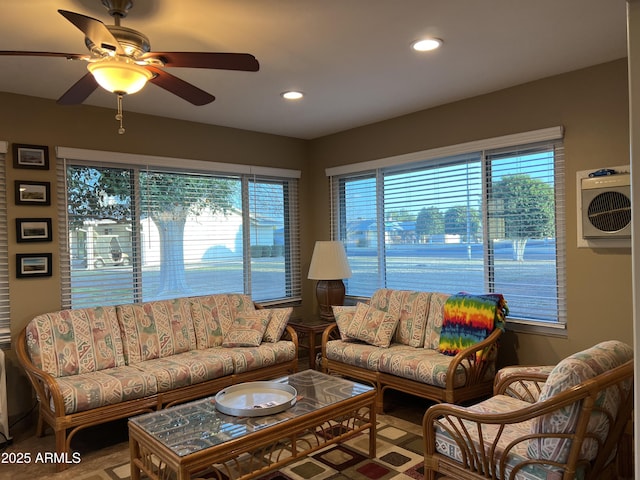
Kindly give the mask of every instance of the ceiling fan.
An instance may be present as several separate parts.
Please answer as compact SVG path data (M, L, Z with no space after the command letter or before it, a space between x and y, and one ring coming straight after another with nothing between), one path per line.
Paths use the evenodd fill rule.
M149 40L143 33L120 25L121 19L127 16L128 12L133 6L133 0L100 0L114 19L114 25L106 25L100 20L77 13L58 9L59 13L84 33L86 46L91 54L85 54L31 51L0 51L0 56L29 56L60 57L72 60L83 60L88 62L88 72L62 95L56 102L65 105L80 104L100 86L118 95L118 113L116 117L120 122L120 133L124 133L122 126L122 99L123 95L137 92L150 82L197 106L205 105L215 100L213 95L167 72L164 67L181 67L246 71L259 71L259 63L253 55L245 53L193 52L151 52Z

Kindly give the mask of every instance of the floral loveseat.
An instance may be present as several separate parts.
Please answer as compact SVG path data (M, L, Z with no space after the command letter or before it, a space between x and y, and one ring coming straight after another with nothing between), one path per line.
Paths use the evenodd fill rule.
M494 396L475 405L465 407L443 404L428 408L423 420L425 447L425 479L432 480L441 477L472 480L489 478L500 480L549 480L618 478L615 472L615 452L626 424L632 419L633 397L633 349L624 343L612 340L603 342L566 358L553 367L511 367L501 370L496 377Z
M74 434L82 428L169 406L173 404L213 394L225 387L241 382L273 378L295 372L297 368L298 341L295 332L287 324L293 308L257 308L248 296L237 294L216 294L134 304L66 310L39 315L32 319L19 336L16 351L39 400L38 434L43 435L45 423L55 431L57 453L70 453L70 443ZM58 464L58 470L64 469L65 464Z
M497 343L504 325L504 317L508 310L501 295L474 296L466 294L450 295L445 293L379 289L373 295L368 304L360 303L355 306L333 307L336 323L329 326L322 335L322 370L371 382L378 388L377 410L382 413L384 391L389 388L441 402L457 403L491 394L496 367ZM478 308L468 309L469 304L477 301L483 304ZM479 327L473 331L466 331L471 323Z

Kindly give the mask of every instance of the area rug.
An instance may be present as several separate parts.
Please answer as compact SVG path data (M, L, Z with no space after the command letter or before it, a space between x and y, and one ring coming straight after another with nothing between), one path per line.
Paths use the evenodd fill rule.
M261 480L355 480L422 480L424 471L423 442L419 429L416 425L397 419L379 415L377 431L377 455L375 459L368 459L368 434L364 432L340 444L331 445L308 456L300 459L280 469L257 478ZM130 469L127 463L111 466L82 476L77 480L130 480Z

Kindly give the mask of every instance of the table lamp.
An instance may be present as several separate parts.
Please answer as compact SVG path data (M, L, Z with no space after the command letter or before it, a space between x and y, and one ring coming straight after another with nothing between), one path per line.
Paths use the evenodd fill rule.
M308 274L308 279L317 280L316 292L320 313L320 319L327 321L335 321L332 310L332 305L343 305L345 294L345 287L342 279L351 277L352 273L347 258L346 252L343 243L339 241L316 241Z

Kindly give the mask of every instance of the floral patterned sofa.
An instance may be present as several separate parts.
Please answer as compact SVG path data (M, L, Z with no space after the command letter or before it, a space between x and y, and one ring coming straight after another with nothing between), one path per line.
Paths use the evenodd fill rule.
M57 453L70 452L70 443L74 434L82 428L169 406L173 404L213 394L225 387L241 382L273 378L295 372L297 367L298 340L294 330L287 324L293 308L257 308L248 296L239 294L217 294L133 304L66 310L35 316L20 334L16 348L18 358L31 382L39 402L38 434L43 435L46 424L55 431Z
M321 363L323 371L342 375L374 383L378 390L376 410L382 413L384 405L383 396L386 389L393 389L439 402L445 401L455 403L490 395L496 370L495 365L499 338L504 327L504 315L509 312L501 295L471 296L467 294L450 295L446 293L380 289L373 294L368 304L360 303L355 306L333 306L336 322L326 329L322 337ZM447 321L447 311L453 311L458 320L469 323L474 314L458 308L447 310L449 304L456 306L452 301L468 301L470 296L486 302L488 323L466 339L451 339L459 334L459 325Z
M567 357L553 367L509 367L500 371L496 378L494 396L477 404L466 407L442 404L428 408L423 420L425 447L425 479L432 480L436 478L516 480L546 480L619 478L616 473L615 453L625 427L632 417L633 399L633 349L622 342L613 340L603 342Z

